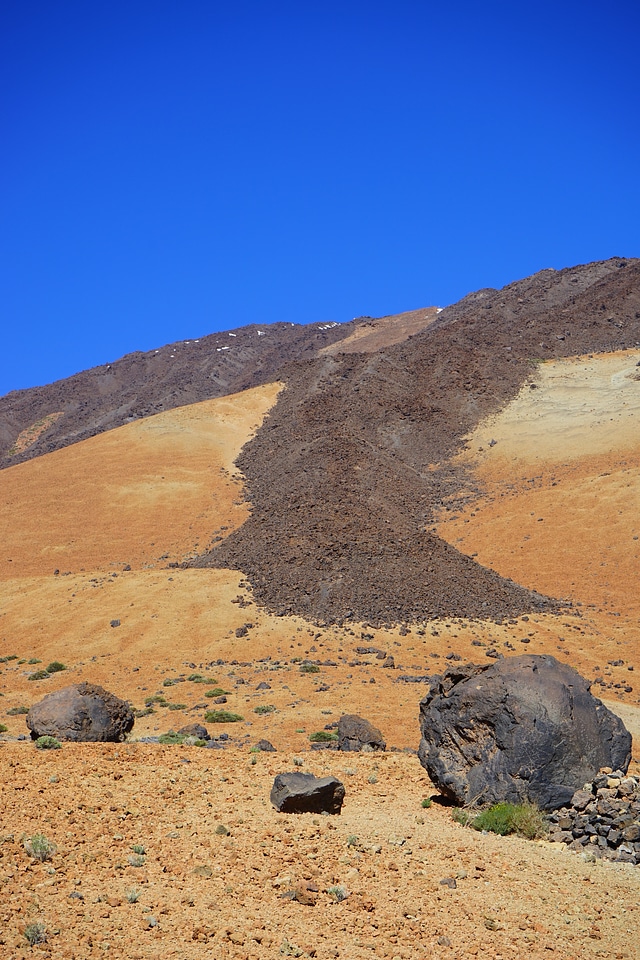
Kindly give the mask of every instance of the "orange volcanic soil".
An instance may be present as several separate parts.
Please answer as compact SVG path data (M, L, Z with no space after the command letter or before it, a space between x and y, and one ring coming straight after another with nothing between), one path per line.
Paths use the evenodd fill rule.
M556 958L636 957L640 871L622 864L591 862L552 844L479 834L455 823L447 806L420 804L435 792L413 752L419 743L418 704L426 686L400 680L444 671L450 655L485 663L486 653L551 653L608 686L596 686L638 735L637 539L638 474L637 383L629 376L634 356L542 366L536 380L503 414L474 433L459 466L483 491L470 506L443 512L438 531L461 550L529 587L572 599L574 606L559 615L532 615L500 624L456 619L384 630L361 624L321 628L298 617L274 617L256 606L242 571L174 567L242 523L249 510L233 460L276 401L279 384L157 415L0 473L0 657L0 701L0 766L0 956L10 958L218 958L240 960L293 956L328 958ZM130 742L118 745L64 744L59 751L43 752L17 737L27 732L21 709L69 682L99 682L140 710ZM347 790L341 817L277 815L268 800L275 774L294 769L339 776ZM381 728L389 749L385 755L312 751L309 737L347 712L360 713ZM146 744L139 739L204 719L213 682L227 692L224 708L241 716L236 723L207 723L212 736L229 735L225 750ZM58 847L50 861L30 859L23 842L42 832ZM46 926L47 941L31 950L23 933L34 921ZM40 681L28 677L54 659L68 668ZM261 737L271 740L278 752L256 755L250 749ZM394 667L359 649L372 646L394 656ZM291 890L303 890L307 904L288 899ZM335 887L345 887L347 898L336 903ZM632 772L638 773L636 739Z

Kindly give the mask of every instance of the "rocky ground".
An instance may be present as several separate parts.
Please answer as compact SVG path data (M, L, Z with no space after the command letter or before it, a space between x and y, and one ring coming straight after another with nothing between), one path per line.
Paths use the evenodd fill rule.
M254 755L238 747L224 751L139 744L109 745L69 745L43 756L29 743L2 744L2 763L7 774L2 787L0 943L7 959L31 956L142 958L266 958L275 956L441 958L547 958L636 958L640 870L626 865L592 861L556 845L480 834L452 822L451 811L435 802L425 810L421 802L433 792L415 756L404 754L279 753ZM338 817L276 814L267 799L274 775L292 767L297 758L309 772L337 775L347 786L343 814ZM24 849L24 839L42 831L58 848L49 861L32 860ZM22 933L29 923L44 924L48 940L32 953Z

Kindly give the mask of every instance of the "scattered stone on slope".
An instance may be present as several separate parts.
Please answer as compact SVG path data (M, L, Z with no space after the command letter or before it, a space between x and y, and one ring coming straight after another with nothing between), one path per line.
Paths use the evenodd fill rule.
M434 784L445 796L459 804L532 801L548 811L567 805L577 790L604 766L627 771L631 757L631 738L622 721L589 692L590 684L572 668L550 656L522 655L479 666L472 664L449 668L442 677L434 677L429 692L420 705L421 742L418 756Z
M640 865L640 780L636 777L626 777L624 771L604 768L596 778L574 794L570 802L549 816L549 840L568 844L572 849L584 852L598 859L603 858Z
M368 751L385 751L386 743L379 729L375 728L369 721L356 715L342 715L338 723L338 750L343 751L359 752L363 750Z
M52 736L58 739L79 742L121 742L134 726L134 713L129 704L99 686L86 682L65 687L46 696L39 702L33 705L25 718L33 739L43 736Z
M334 776L319 778L313 775L299 772L290 772L276 775L270 795L271 802L280 813L302 813L306 812L340 814L345 794L344 785Z
M201 724L193 722L182 727L176 732L180 735L191 737L196 737L197 739L206 741L210 740L210 735L206 727Z

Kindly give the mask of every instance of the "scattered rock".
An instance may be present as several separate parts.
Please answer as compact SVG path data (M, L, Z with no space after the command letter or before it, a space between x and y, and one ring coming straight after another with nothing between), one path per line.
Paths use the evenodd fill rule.
M343 715L338 722L338 750L343 751L359 752L363 750L384 751L386 748L386 744L380 731L367 720L355 715Z
M262 752L276 752L276 749L271 742L265 739L260 739L256 744L254 748Z
M129 704L99 686L85 682L63 688L46 696L31 708L26 716L26 722L34 740L41 736L53 736L57 739L80 742L121 742L134 726L134 714Z
M458 804L532 801L548 811L567 805L578 788L591 779L605 765L626 772L631 758L631 737L621 720L589 693L590 684L572 668L550 656L527 655L502 659L484 667L472 664L448 669L442 677L434 677L429 692L420 705L421 740L419 758L441 793Z
M179 729L176 733L190 737L195 737L198 739L208 741L210 740L210 735L206 727L201 724L195 722L186 725Z
M302 813L307 812L340 814L345 792L344 785L333 776L318 778L313 775L299 772L288 772L276 776L270 795L271 802L279 812L290 813Z

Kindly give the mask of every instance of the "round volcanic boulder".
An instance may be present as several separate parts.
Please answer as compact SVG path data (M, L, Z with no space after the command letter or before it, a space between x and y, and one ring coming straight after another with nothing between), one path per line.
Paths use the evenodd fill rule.
M631 757L631 736L620 719L590 693L590 683L569 666L550 656L527 655L505 658L488 665L469 665L449 668L442 677L433 677L429 692L420 705L421 740L418 758L441 793L457 804L531 801L547 811L569 804L575 791L592 780L603 766L627 772Z
M25 718L33 740L46 735L62 740L81 742L118 742L123 740L133 727L135 719L130 705L99 686L85 682L65 687L46 696L31 708Z

